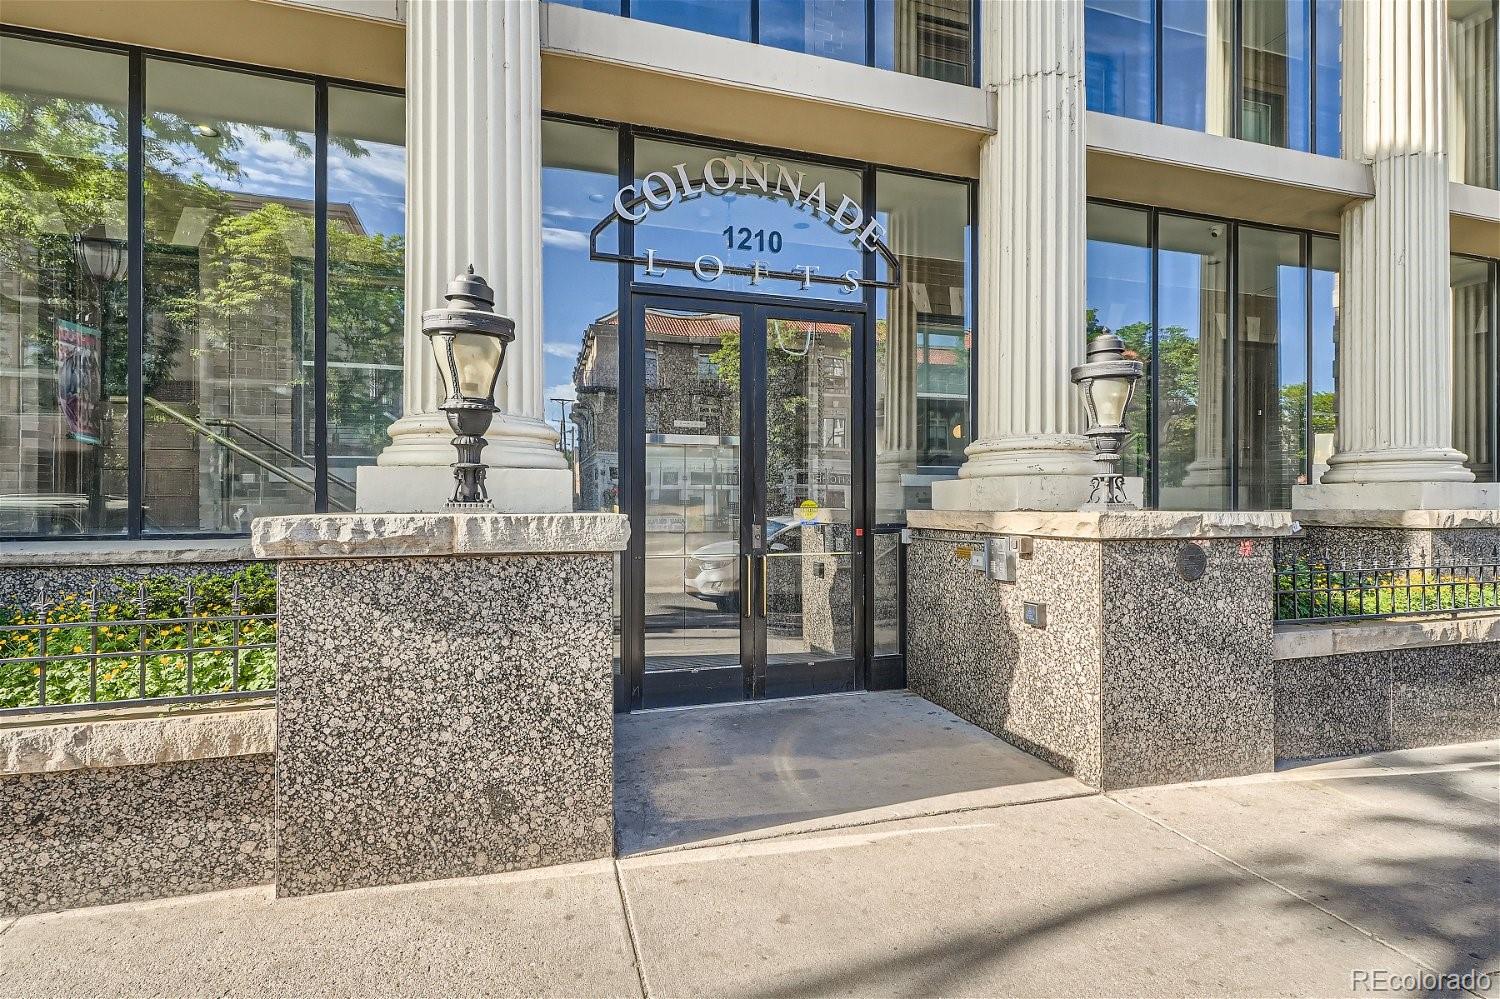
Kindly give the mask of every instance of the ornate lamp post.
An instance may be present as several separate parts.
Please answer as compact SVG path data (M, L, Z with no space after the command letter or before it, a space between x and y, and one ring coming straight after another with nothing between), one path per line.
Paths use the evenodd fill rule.
M1071 379L1083 393L1089 424L1086 434L1094 446L1096 460L1104 466L1104 471L1091 479L1090 503L1099 502L1102 489L1105 505L1126 505L1125 477L1116 470L1127 431L1124 418L1144 366L1140 361L1127 356L1124 342L1116 335L1107 332L1088 342L1086 363L1072 368Z
M492 399L508 346L514 339L514 321L493 312L494 291L469 265L467 271L454 278L444 296L450 306L423 311L422 330L432 346L446 397L440 406L456 436L452 439L459 459L453 464L456 488L448 509L490 509L490 504L484 484L486 468L480 457L486 442L484 437L498 408Z

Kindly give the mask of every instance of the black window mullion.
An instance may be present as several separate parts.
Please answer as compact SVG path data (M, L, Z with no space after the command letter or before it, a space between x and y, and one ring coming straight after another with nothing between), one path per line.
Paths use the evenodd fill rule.
M1313 424L1314 324L1313 293L1312 238L1311 232L1303 232L1301 236L1301 254L1304 282L1304 345L1305 349L1304 364L1303 465L1303 479L1309 485L1313 485L1314 452L1315 436Z
M1151 347L1149 393L1147 402L1148 432L1147 479L1145 486L1148 507L1154 509L1160 506L1159 416L1160 396L1159 277L1159 212L1154 208L1148 208L1149 290L1149 303L1151 334Z
M751 0L750 7L750 42L758 44L760 39L760 0Z
M876 65L877 54L876 37L875 0L865 0L864 4L865 22L865 64L872 67Z
M127 536L140 537L144 529L144 384L145 315L144 286L145 281L144 156L143 135L145 111L145 56L137 49L129 53L127 129L127 461Z
M1238 388L1237 382L1240 340L1239 335L1241 316L1238 273L1239 255L1239 223L1228 225L1226 290L1228 299L1227 304L1226 343L1224 347L1224 370L1221 374L1223 390L1223 427L1229 494L1226 509L1233 511L1240 508L1240 474Z
M1158 123L1163 122L1164 64L1164 0L1156 0L1153 9L1153 50L1152 54L1153 78L1153 98L1152 121Z
M1317 154L1319 149L1317 140L1318 122L1318 91L1317 0L1307 0L1306 7L1307 68L1309 88L1307 113L1308 117L1308 152ZM1311 400L1311 368L1308 372L1308 396ZM1311 330L1309 326L1308 340L1311 344ZM1308 257L1310 268L1310 253Z
M644 675L644 480L645 458L644 435L643 334L638 347L631 287L635 266L623 261L617 264L617 369L619 373L616 396L617 488L630 528L626 549L622 552L619 565L621 594L620 679L615 698L616 710L633 710L643 707ZM623 188L634 183L634 130L629 124L618 127L618 187ZM623 219L618 227L619 253L627 259L634 255L635 225Z
M1492 481L1500 481L1500 323L1496 317L1500 317L1500 261L1491 261L1489 265L1489 278L1491 298L1489 311L1490 395L1489 455Z
M327 168L328 146L328 87L326 81L318 80L315 86L315 203L314 230L314 374L313 378L314 420L315 509L321 512L329 509L328 426L327 398L328 388L327 363L328 323L328 177Z
M1243 40L1244 36L1243 9L1243 0L1235 0L1232 17L1232 66L1233 78L1231 82L1231 110L1230 119L1227 124L1229 137L1242 138L1243 96Z

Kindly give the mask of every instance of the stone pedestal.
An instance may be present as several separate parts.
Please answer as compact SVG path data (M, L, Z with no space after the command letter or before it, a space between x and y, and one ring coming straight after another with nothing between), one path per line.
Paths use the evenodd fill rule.
M914 538L908 552L907 675L910 689L1092 785L1106 789L1268 772L1274 765L1272 625L1273 538L1291 533L1291 517L1283 513L1216 514L1151 512L993 513L911 511ZM994 580L970 565L973 548L1001 535L1031 539L1032 551L1019 559L1015 583ZM1187 579L1178 567L1180 555L1203 558L1201 577Z
M605 515L348 515L265 518L254 524L255 554L279 561L276 866L277 893L288 896L376 885L478 875L609 856L612 851L612 596L615 555L627 541L625 517Z

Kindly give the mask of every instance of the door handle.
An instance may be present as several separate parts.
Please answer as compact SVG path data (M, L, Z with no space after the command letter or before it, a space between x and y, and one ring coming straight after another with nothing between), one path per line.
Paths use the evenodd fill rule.
M747 554L743 556L744 562L741 578L741 589L740 600L742 617L749 618L751 614L751 606L753 590L753 556Z
M761 614L763 619L768 617L768 570L769 560L767 556L760 555L761 569L760 591L761 607Z

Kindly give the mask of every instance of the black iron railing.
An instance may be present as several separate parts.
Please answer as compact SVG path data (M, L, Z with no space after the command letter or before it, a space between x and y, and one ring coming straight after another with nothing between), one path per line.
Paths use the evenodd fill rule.
M1500 550L1487 557L1471 559L1430 559L1411 562L1337 559L1327 556L1277 553L1274 599L1275 615L1277 621L1324 621L1381 618L1424 614L1473 612L1500 609Z
M276 617L274 575L268 566L253 565L232 574L181 579L161 577L136 582L94 586L83 592L40 592L34 601L0 609L0 715L47 711L101 704L128 705L262 696L274 689Z

